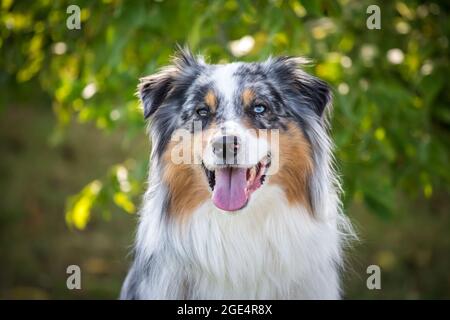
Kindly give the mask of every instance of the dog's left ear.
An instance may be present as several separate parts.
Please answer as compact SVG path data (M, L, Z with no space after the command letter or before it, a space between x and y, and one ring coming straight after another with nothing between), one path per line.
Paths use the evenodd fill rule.
M183 48L179 47L177 52L172 60L172 65L163 68L155 74L141 78L138 87L138 94L143 106L145 119L146 119L153 115L164 102L171 94L173 92L177 93L176 88L185 89L187 85L192 83L194 78L198 75L201 64L192 54L188 48Z
M307 105L320 117L324 116L324 111L330 103L332 98L330 87L326 82L303 71L300 67L310 62L306 59L297 57L280 57L269 61L269 64L272 71L285 89L287 85L289 91L302 97Z

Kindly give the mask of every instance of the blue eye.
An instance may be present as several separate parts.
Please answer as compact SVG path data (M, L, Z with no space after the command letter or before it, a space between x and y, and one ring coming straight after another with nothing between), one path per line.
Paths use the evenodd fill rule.
M265 112L266 111L266 107L263 105L255 105L253 108L253 112L257 114L261 114Z

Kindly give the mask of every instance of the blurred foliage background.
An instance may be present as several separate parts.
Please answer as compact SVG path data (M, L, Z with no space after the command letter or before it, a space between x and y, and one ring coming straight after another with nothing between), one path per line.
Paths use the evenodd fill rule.
M135 95L137 79L168 63L177 43L189 45L193 51L207 56L211 62L248 61L263 59L271 55L300 55L312 58L315 64L306 70L326 80L334 87L333 137L337 145L336 157L344 182L346 211L357 226L362 241L351 251L349 263L352 267L345 278L346 298L450 298L450 171L448 166L450 137L449 36L449 2L328 0L314 1L277 0L267 1L228 0L208 1L53 1L47 0L25 1L2 0L0 16L0 183L2 198L0 205L0 298L116 298L128 264L127 257L133 237L137 210L145 185L150 147L141 110ZM66 287L66 267L72 263L82 267L82 290L69 291ZM366 267L376 263L382 267L382 290L369 291L366 287ZM366 25L368 5L377 4L381 10L381 30L369 30ZM81 10L81 29L69 30L66 25L68 5L77 4Z

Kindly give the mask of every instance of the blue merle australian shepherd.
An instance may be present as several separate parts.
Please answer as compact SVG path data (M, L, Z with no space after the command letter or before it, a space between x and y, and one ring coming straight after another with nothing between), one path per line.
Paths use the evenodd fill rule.
M134 251L134 260L121 290L121 299L338 299L341 295L340 274L343 268L343 251L348 239L353 235L351 225L341 211L339 181L333 167L332 144L328 135L327 116L330 108L331 93L327 83L306 73L300 68L305 59L292 57L270 58L264 62L251 63L207 64L201 56L194 57L187 49L181 49L173 60L173 64L141 80L138 90L146 118L150 119L150 132L152 147L149 187L144 197Z

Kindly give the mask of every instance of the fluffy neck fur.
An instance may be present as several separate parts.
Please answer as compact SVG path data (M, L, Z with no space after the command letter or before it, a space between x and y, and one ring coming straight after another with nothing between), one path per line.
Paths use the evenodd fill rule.
M209 202L204 204L194 212L187 223L181 224L171 219L164 211L167 206L167 189L154 181L159 181L158 165L154 163L153 179L144 200L137 237L135 261L122 290L121 298L159 299L340 299L339 271L342 266L342 248L345 232L350 230L347 220L340 212L333 187L327 200L327 215L312 215L302 207L289 207L282 190L275 186L266 186L254 193L251 203L237 215L222 212Z

